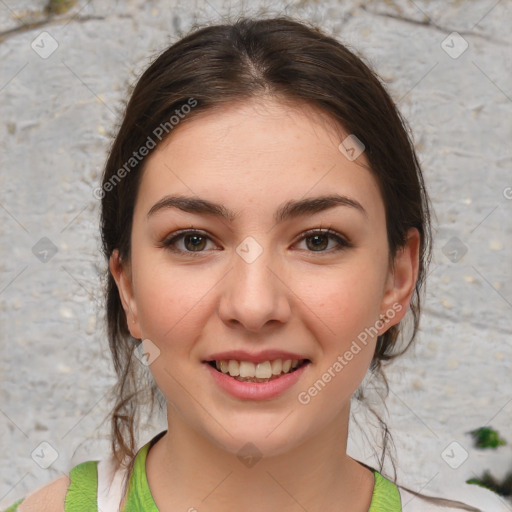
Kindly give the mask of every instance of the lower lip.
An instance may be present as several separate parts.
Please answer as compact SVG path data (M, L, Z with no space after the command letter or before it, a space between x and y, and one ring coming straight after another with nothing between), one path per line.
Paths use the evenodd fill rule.
M248 400L263 400L275 398L293 386L300 378L310 363L308 362L293 372L283 375L278 378L268 382L254 383L256 382L242 382L214 369L209 363L203 363L206 367L219 387L236 398Z

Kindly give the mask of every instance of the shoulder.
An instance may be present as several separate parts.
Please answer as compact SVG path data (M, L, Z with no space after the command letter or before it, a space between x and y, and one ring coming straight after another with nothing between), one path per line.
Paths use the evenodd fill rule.
M65 475L33 492L26 497L14 510L17 512L65 512L67 502L78 510L92 510L91 503L96 502L97 484L97 461L87 461L72 468L69 475Z
M18 512L65 512L65 499L70 481L68 476L63 476L44 486L28 495L19 506L17 509Z

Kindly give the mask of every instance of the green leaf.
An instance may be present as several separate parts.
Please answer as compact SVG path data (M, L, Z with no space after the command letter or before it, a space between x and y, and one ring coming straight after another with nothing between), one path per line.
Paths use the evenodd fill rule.
M490 448L495 449L499 446L506 444L506 441L499 436L499 433L490 427L482 427L477 429L470 432L473 437L476 447L482 449L486 449Z
M507 497L512 496L512 471L506 475L502 482L500 482L495 478L491 475L489 471L485 471L481 478L472 478L466 481L466 483L478 485L485 488L490 490L502 496Z

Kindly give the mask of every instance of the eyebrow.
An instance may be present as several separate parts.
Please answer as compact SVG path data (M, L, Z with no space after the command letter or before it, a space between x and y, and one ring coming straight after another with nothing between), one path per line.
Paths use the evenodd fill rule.
M278 208L274 215L274 222L279 223L294 218L308 214L314 214L339 206L343 206L352 208L358 211L366 217L368 217L367 213L363 206L357 201L348 197L336 194L288 201ZM158 212L164 210L174 208L190 213L200 214L223 218L232 222L238 217L239 213L231 211L224 206L201 198L195 197L175 196L169 195L164 197L152 206L147 215L148 218Z

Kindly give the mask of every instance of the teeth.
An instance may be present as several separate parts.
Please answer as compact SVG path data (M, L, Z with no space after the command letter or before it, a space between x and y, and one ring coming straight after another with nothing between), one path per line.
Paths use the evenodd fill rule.
M240 377L244 378L245 377L255 377L256 369L254 364L250 362L243 361L239 363L240 375Z
M271 361L266 361L255 364L249 361L223 360L215 362L217 369L223 373L228 374L233 377L239 377L238 380L255 378L258 379L270 379L274 376L278 376L284 373L288 373L293 369L297 368L304 360L284 360L278 359Z
M277 375L281 374L282 370L282 360L278 359L273 361L272 360L271 367L272 373L273 375Z
M238 361L230 360L228 364L228 371L231 376L239 376L240 373Z
M271 377L272 375L271 363L269 361L265 361L265 362L258 363L256 366L255 377L259 378L263 378L267 379Z

